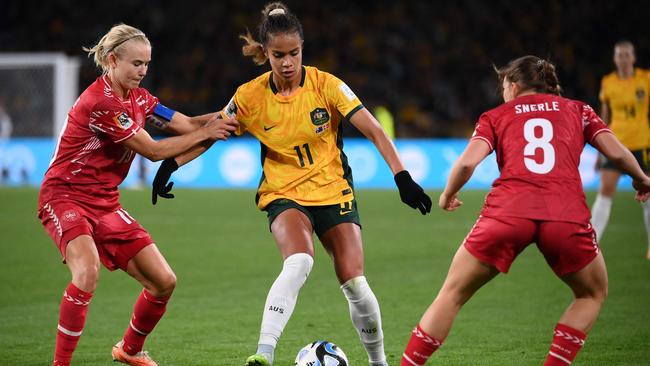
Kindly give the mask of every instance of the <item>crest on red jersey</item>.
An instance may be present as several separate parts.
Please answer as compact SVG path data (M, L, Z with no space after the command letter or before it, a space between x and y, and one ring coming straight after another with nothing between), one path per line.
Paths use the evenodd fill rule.
M123 129L127 129L132 126L133 122L124 111L122 113L114 117L113 119L118 126Z

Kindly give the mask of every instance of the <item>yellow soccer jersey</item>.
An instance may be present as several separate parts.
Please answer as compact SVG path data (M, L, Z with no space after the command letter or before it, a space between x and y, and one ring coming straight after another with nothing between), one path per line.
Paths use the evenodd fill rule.
M650 71L642 69L635 68L634 77L626 79L620 79L615 71L602 78L599 100L603 103L608 104L610 112L610 128L621 142L630 150L638 150L650 147L650 124L648 115L650 98Z
M260 141L261 147L263 175L257 193L258 208L262 209L275 199L286 198L306 206L329 205L350 201L353 197L351 170L343 150L341 123L343 117L348 118L364 106L348 86L335 76L312 67L302 67L301 87L288 96L278 95L272 76L272 72L268 72L239 87L231 100L221 113L229 117L235 117L241 123L236 134L240 135L247 131Z

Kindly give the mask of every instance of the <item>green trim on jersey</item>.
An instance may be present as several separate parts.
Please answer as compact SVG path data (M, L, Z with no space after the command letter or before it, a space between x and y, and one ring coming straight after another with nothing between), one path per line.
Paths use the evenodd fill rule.
M352 115L361 109L365 107L364 106L363 104L360 104L349 112L344 118L348 120L352 117Z
M262 171L262 174L259 182L258 183L257 191L255 197L255 203L258 204L259 202L260 195L259 194L259 190L261 186L265 179L264 166L264 161L265 161L268 149L260 140L260 159Z
M347 157L343 150L343 144L344 146L342 135L343 137L343 123L340 123L337 132L336 145L340 152L340 158L342 166L343 172L343 177L348 183L351 189L354 190L352 171L350 166L349 166ZM345 195L347 193L341 192Z
M269 76L269 85L273 94L277 94L278 91L276 86L273 80L273 73L272 70ZM307 71L306 72L305 66L301 66L301 71L302 75L301 76L301 80L299 86L303 88L305 80Z

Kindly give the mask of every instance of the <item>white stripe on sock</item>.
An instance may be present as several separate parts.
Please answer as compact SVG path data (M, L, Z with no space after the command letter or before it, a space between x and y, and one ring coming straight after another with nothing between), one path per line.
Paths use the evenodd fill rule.
M559 359L565 362L570 365L571 363L571 361L551 351L549 351L549 353L550 355Z
M58 324L57 329L63 333L67 335L75 337L79 337L82 333L82 331L76 332L69 330Z
M150 334L143 331L140 330L133 325L132 320L130 323L130 327L135 331L140 334L144 336L148 336L146 335Z
M404 353L403 356L403 358L407 360L410 363L415 366L423 366L416 363L412 360Z

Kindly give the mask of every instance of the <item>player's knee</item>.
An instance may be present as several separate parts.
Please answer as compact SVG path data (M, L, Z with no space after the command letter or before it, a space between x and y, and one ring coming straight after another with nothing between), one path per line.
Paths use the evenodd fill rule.
M174 272L170 271L156 284L156 292L155 296L160 297L170 296L173 292L176 286L177 280L176 276Z
M309 254L303 253L296 253L286 258L283 265L283 272L286 272L288 275L297 277L295 278L304 280L308 277L313 266L313 258Z
M599 290L595 291L594 296L593 296L596 301L602 304L607 299L608 295L608 290L607 286L605 286L601 289L597 289Z
M97 285L99 279L100 267L99 263L92 263L80 266L73 272L73 283L78 287L84 291L89 292L94 292Z

